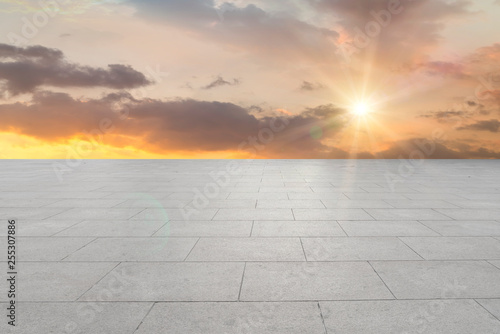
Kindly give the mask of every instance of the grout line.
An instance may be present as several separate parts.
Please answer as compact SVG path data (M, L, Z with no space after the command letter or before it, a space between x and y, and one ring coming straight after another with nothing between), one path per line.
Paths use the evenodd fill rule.
M500 318L496 316L496 315L491 312L479 302L478 301L477 299L473 299L477 304L487 312L493 316L493 317L499 321L500 321ZM482 297L481 299L483 299Z
M185 262L191 253L198 243L200 241L201 237L199 237L191 249L182 262Z
M337 224L341 229L345 235L347 237L351 237L344 229L340 222L337 220L335 221Z
M397 298L392 291L388 286L386 283L375 269L370 261L367 261L370 266L371 266L373 270L377 275L394 298L396 301L397 299Z
M424 258L410 246L401 239L403 237L397 236L399 237L395 237L399 240L411 250L423 260L425 261L426 259Z
M79 301L80 297L81 298L88 292L93 288L96 286L106 277L119 266L122 262L118 262L115 266L104 275L88 289L75 300L75 301Z
M156 304L156 302L153 302L151 306L146 314L142 319L137 327L134 331L135 334L139 328L143 323L144 321L147 317L153 308Z
M98 237L96 237L89 242L84 245L71 253L67 255L58 261L58 262L63 261L71 255L75 253L84 248L98 239Z
M256 221L252 220L252 224L250 233L250 237L254 236L253 235L254 222Z
M303 244L302 239L300 236L299 238L302 248L304 257L306 262L308 262L307 258Z
M317 304L320 314L321 319L325 332L325 334L328 334L328 331L325 323L324 318L321 307L319 302L318 300Z
M247 263L245 261L244 268L242 275L238 297L237 301L240 302L240 298L243 284L246 268Z

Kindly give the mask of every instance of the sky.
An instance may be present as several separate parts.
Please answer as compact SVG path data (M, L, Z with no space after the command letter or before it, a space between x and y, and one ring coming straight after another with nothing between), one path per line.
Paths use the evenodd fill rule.
M230 158L309 159L386 158L390 159L457 158L495 159L500 157L500 0L234 0L230 1L208 0L1 0L0 8L0 158L55 158L59 159L142 158Z

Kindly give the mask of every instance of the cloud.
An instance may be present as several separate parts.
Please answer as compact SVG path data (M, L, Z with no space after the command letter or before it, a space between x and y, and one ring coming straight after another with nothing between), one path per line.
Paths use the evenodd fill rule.
M311 91L320 90L325 88L323 84L315 82L311 82L307 81L304 80L301 85L300 88L300 90L305 91Z
M253 4L242 7L227 2L220 7L212 0L131 0L129 1L137 10L137 15L149 20L156 20L166 25L173 26L204 40L208 39L234 52L264 56L268 60L272 58L283 62L306 58L331 62L335 55L336 48L335 43L340 35L333 29L317 26L294 17L292 13L288 12L286 3L280 12L268 12Z
M452 20L473 14L469 8L473 2L461 0L454 1L436 0L399 1L400 5L391 7L392 0L308 0L318 11L331 14L334 20L336 18L343 29L342 35L344 55L357 55L365 48L371 51L365 53L375 57L378 63L393 67L399 64L419 62L428 59L429 52L442 41L441 33Z
M63 142L76 137L87 138L86 134L93 133L100 128L102 121L112 125L112 134L104 138L106 144L130 146L156 153L166 153L176 151L221 151L228 150L237 151L242 144L258 137L262 130L273 124L287 124L263 149L258 151L260 157L294 157L298 158L315 157L328 157L330 148L322 144L320 139L311 137L311 128L320 127L324 137L335 135L346 123L342 118L344 111L332 105L326 105L307 109L299 115L283 115L258 118L251 114L251 110L243 108L234 104L211 101L181 100L165 101L150 99L139 100L124 92L110 94L102 98L82 100L76 99L65 93L36 92L29 104L17 103L0 105L0 131L16 133L36 138L48 142ZM119 142L116 138L123 138Z
M500 122L496 119L492 119L490 120L485 120L479 121L473 124L468 125L458 128L458 130L468 130L487 131L497 133L500 129Z
M66 61L63 54L60 50L52 49L41 46L32 46L23 48L5 44L0 44L0 83L0 94L10 93L15 96L24 93L32 93L38 88L43 86L66 87L105 87L119 89L133 88L152 84L145 75L128 66L119 64L110 64L107 69L79 65Z
M428 113L418 116L420 118L431 118L436 120L439 122L444 122L455 121L458 119L466 118L470 117L470 113L465 111L435 111L437 112L432 112ZM478 104L471 105L469 101L468 104L470 106L474 106Z
M493 151L483 147L473 148L467 145L458 145L458 143L450 142L448 146L444 142L434 141L424 138L413 138L405 140L399 141L392 144L391 147L386 150L376 153L374 157L381 159L496 159L500 158L500 152ZM451 148L450 146L457 146L458 149Z
M238 85L240 84L240 80L235 78L231 83L231 81L227 81L223 78L220 76L219 75L216 79L207 85L202 88L206 90L207 90L222 86L228 85L231 86Z

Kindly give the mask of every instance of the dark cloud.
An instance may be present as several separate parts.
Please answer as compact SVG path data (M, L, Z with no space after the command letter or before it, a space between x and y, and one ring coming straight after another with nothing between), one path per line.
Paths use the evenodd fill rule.
M436 141L424 138L414 138L395 142L389 149L376 153L374 157L381 159L496 159L500 158L500 152L496 152L483 147L473 148L468 145L458 145L458 143L445 143L440 141ZM453 148L449 146L455 146Z
M311 91L320 90L326 88L321 83L305 81L304 79L300 87L301 90L306 91Z
M493 119L489 120L485 120L479 121L475 123L458 128L458 130L468 130L487 131L497 133L500 129L500 122L496 119Z
M273 134L273 140L257 153L262 157L329 157L330 148L321 143L322 138L334 135L345 125L344 111L332 105L327 105L307 109L299 115L256 118L249 110L233 104L211 101L181 100L165 101L150 99L137 100L127 93L114 93L99 99L78 100L64 93L39 92L34 94L32 101L28 104L17 103L0 105L0 131L13 132L33 137L50 142L60 142L76 137L85 137L85 133L94 133L104 120L113 125L113 134L105 138L106 144L112 145L133 146L150 152L163 153L175 151L213 151L230 150L237 151L243 143L259 136L262 131L274 124L282 125L286 122L286 127L278 133ZM315 128L321 129L321 138L310 135ZM113 142L117 137L128 138L125 142ZM36 122L32 116L36 114Z
M227 3L219 7L213 0L130 0L129 2L137 8L137 14L149 20L153 19L170 26L178 27L204 40L209 39L233 51L238 52L262 55L268 59L273 58L280 62L293 61L299 58L308 57L313 59L331 62L335 55L336 48L335 43L340 35L336 31L305 22L287 13L286 9L277 13L267 12L253 4L242 7Z
M218 76L216 79L207 85L202 88L206 90L212 89L217 87L229 85L230 86L238 85L240 84L240 80L235 78L232 81L228 81L223 78L224 77Z
M39 46L34 46L23 48L4 44L0 44L0 81L2 85L0 89L0 94L8 93L15 95L34 92L39 87L44 86L67 87L105 87L119 89L133 88L151 84L145 75L126 65L116 64L108 65L107 69L79 65L65 61L62 51Z
M375 56L378 63L393 67L406 63L412 63L416 60L428 59L429 49L439 44L442 40L441 34L450 18L458 18L471 14L469 7L472 3L471 1L459 0L455 1L437 0L399 1L399 6L389 7L393 1L385 0L308 0L315 8L323 13L331 13L333 17L337 19L346 32L348 38L344 38L345 43L341 49L347 58L360 54L362 49L370 49L365 54Z

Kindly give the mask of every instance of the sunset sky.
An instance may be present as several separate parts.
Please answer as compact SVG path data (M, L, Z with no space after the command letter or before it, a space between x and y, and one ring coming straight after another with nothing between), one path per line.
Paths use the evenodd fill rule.
M51 0L39 1L1 0L0 8L0 158L393 158L500 158L500 0L285 0L240 0L226 1L204 0Z

